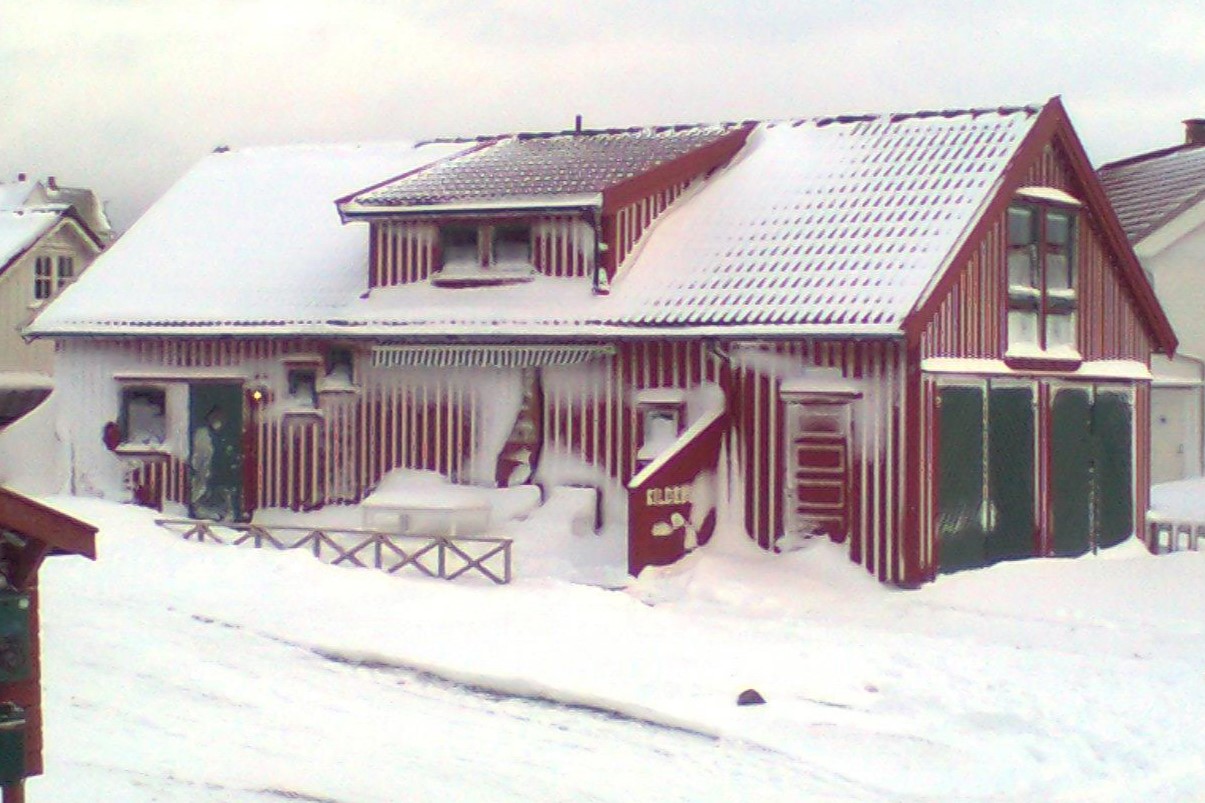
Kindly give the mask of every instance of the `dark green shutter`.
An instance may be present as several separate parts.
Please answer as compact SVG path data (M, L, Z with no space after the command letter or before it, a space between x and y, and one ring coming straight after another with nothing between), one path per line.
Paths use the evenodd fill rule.
M983 565L985 540L982 523L983 463L984 434L983 429L983 391L976 387L947 386L940 390L939 519L939 562L941 571L948 572Z
M992 387L989 398L989 481L993 515L993 527L987 535L985 562L1029 557L1035 554L1034 525L1034 430L1033 389L1029 387Z
M1116 392L1098 392L1093 410L1092 426L1095 444L1097 504L1097 546L1108 547L1116 545L1131 535L1133 529L1132 510L1132 409L1127 395Z
M1052 406L1051 425L1051 486L1053 525L1053 553L1062 556L1082 555L1088 551L1091 541L1091 488L1092 482L1091 399L1087 389L1067 388L1056 391Z

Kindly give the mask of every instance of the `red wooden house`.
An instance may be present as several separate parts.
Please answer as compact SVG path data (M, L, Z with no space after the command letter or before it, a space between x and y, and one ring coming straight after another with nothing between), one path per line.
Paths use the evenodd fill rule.
M71 435L76 491L130 495L147 504L178 503L205 517L245 516L264 507L306 508L361 499L386 471L399 467L432 469L461 484L590 484L602 490L609 518L627 520L631 571L672 560L709 537L718 517L771 550L794 538L821 535L848 544L850 557L886 582L913 584L950 570L1032 555L1076 555L1140 532L1149 490L1147 411L1152 351L1173 351L1176 339L1116 221L1059 100L1039 106L660 128L509 135L402 148L285 149L214 154L184 179L38 321L32 334L58 339L61 427Z

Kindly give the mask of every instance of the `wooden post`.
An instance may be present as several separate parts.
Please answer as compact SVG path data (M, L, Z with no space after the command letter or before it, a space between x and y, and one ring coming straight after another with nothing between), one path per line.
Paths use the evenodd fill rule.
M3 787L2 803L25 803L24 782L22 781L15 784Z

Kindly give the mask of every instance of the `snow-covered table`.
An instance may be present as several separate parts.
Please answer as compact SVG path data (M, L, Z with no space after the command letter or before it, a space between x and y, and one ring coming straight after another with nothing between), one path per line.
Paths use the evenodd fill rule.
M485 489L452 484L438 474L418 471L394 471L384 477L376 490L361 502L365 528L409 535L442 536L451 537L480 534L489 528L491 509Z

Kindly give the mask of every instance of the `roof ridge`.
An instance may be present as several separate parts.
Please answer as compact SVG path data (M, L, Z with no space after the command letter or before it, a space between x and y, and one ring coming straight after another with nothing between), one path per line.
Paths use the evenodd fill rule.
M435 144L454 144L485 143L510 139L526 140L531 139L544 139L563 136L599 136L627 134L681 132L718 128L736 128L744 125L755 124L763 121L753 120L703 122L621 127L570 129L542 131L518 131L468 136L437 137L416 142L416 146Z
M1205 144L1182 143L1177 145L1154 150L1138 154L1103 164L1097 169L1098 173L1148 161L1182 152L1201 149L1205 149Z
M1004 105L992 107L960 107L944 109L923 109L908 111L876 112L853 114L824 115L778 118L752 118L706 122L663 124L639 126L571 129L540 131L517 131L478 135L438 137L417 141L415 145L474 143L498 141L506 139L532 139L565 136L598 136L622 134L680 132L713 128L733 128L761 124L790 124L796 126L811 123L822 126L838 123L866 122L887 118L893 123L911 119L924 119L938 117L950 118L962 116L976 117L991 114L1009 115L1019 113L1038 114L1044 103L1031 103L1022 105Z

